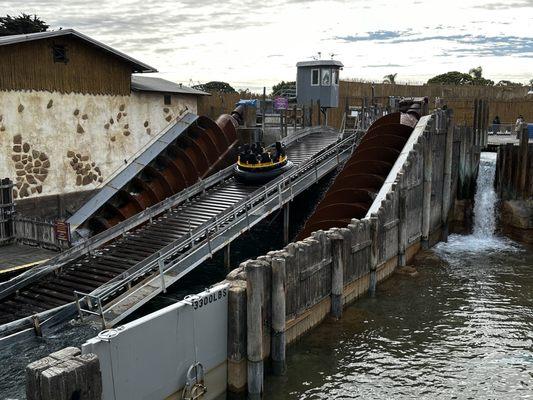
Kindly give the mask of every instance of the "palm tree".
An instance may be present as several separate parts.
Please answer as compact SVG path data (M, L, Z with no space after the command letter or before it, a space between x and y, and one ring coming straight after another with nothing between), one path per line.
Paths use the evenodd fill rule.
M383 83L391 84L395 84L395 79L397 75L397 73L393 73L395 74L389 74L384 76L384 80Z

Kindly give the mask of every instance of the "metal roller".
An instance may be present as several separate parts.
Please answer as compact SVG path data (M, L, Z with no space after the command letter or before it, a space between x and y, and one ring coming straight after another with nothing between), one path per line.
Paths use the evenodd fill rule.
M103 231L182 190L187 187L229 165L235 161L234 149L237 144L237 129L242 120L243 106L239 106L230 114L221 115L215 122L204 116L200 116L190 127L145 167L118 192L104 204L89 218L85 224L93 234Z
M345 165L311 216L296 239L301 240L309 236L314 231L346 226L354 218L360 219L364 218L373 201L386 179L392 167L413 130L410 126L400 125L400 113L394 113L385 116L376 121L368 130L360 144Z

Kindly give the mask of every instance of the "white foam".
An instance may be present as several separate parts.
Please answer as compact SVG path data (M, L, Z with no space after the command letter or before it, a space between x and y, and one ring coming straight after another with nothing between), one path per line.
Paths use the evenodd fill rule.
M489 253L508 251L519 251L520 247L514 242L507 238L495 235L496 225L496 207L498 198L494 188L494 180L495 174L497 153L481 152L480 162L474 202L474 222L473 233L470 235L450 235L446 244L442 242L435 246L435 252L445 258L463 256L467 253L476 254L484 252Z

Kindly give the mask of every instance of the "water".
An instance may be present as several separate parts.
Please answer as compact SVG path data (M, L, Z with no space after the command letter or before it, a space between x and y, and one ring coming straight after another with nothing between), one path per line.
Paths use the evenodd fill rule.
M74 321L69 321L57 327L53 333L45 338L33 338L0 350L0 399L25 399L24 374L25 366L30 362L34 361L46 356L50 353L68 346L80 346L88 339L97 335L98 329L84 325ZM167 293L157 296L127 318L124 323L162 308L182 299L188 294L200 292L211 285L223 280L228 272L223 265L223 254L216 254L212 259L205 262L174 285L170 287ZM244 261L283 247L283 222L281 213L275 213L231 244L231 261L233 266L238 266L240 262ZM290 236L294 237L301 230L304 222L312 212L319 200L323 197L335 174L331 173L292 202L290 208Z
M483 399L520 399L533 398L533 249L495 235L495 215L496 197L492 188L494 173L494 156L483 153L476 194L475 223L473 234L467 236L451 235L449 241L417 257L415 265L419 273L414 277L395 275L378 287L377 298L364 298L348 308L340 321L327 321L288 350L288 373L284 378L269 377L264 385L266 399Z

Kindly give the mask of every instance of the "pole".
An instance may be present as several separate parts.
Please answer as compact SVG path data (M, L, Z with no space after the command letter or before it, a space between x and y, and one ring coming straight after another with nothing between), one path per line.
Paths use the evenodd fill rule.
M331 238L332 260L333 258L332 269L332 280L331 303L331 314L334 318L339 319L342 317L343 307L342 301L343 291L343 278L344 264L343 249L344 243L343 238L339 233Z
M443 195L441 215L442 219L442 236L443 241L447 242L449 231L448 215L449 213L451 202L451 191L453 146L454 128L454 123L453 110L448 110L448 123L446 135L444 170L443 185Z
M403 175L400 181L399 196L399 214L398 237L398 265L402 267L407 265L406 253L407 243L407 189L406 177L407 176Z
M527 124L523 123L521 127L521 133L519 149L520 159L519 180L519 184L517 188L517 198L523 197L524 199L528 198L526 193L527 189L526 183L527 181L528 157L528 144L529 140L528 133Z
M288 244L289 242L289 229L290 221L289 223L290 209L290 203L287 202L283 207L283 236L284 244Z
M224 264L225 268L229 271L231 268L231 243L228 243L224 248Z
M228 391L232 393L241 393L246 391L247 374L246 367L247 363L246 356L246 332L247 318L246 307L247 303L246 288L246 282L242 281L233 281L228 292L228 366L227 379Z
M318 98L317 102L318 116L318 125L321 126L321 110L320 101Z
M432 132L427 130L426 134L424 148L424 166L423 189L423 199L422 222L422 236L421 245L422 249L428 249L429 247L430 224L431 212L432 175Z
M261 263L251 261L246 264L247 294L247 355L248 359L247 370L248 398L260 400L263 390L263 377L264 371L262 347L263 327L263 306L264 288L263 267Z
M273 258L271 262L272 272L272 293L271 297L272 313L272 328L271 351L272 366L273 374L277 376L281 376L285 374L286 370L286 336L285 338L286 320L286 258Z
M371 248L370 255L370 286L369 291L371 296L375 296L376 289L377 283L377 268L379 255L378 244L378 237L379 233L378 230L378 225L379 221L378 217L375 213L370 219L371 223L370 228Z

